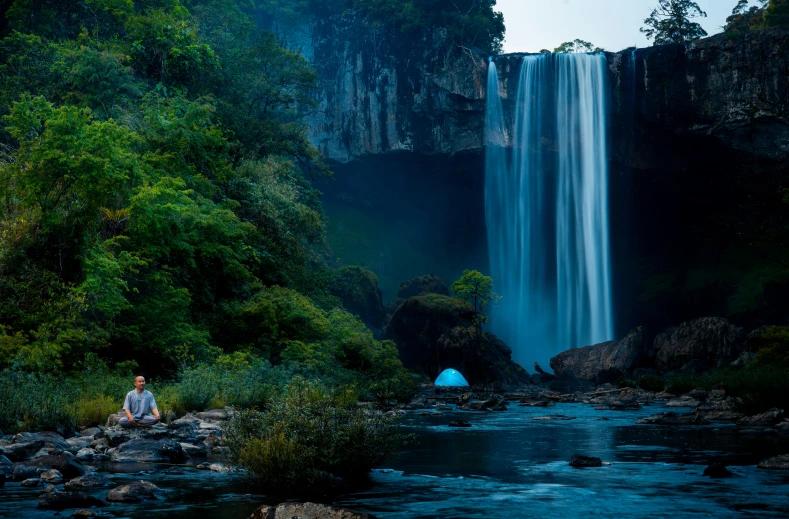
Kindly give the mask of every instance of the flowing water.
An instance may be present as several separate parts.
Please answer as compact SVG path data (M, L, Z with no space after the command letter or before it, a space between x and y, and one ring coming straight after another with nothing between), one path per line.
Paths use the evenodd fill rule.
M601 54L565 54L527 56L523 58L514 108L513 137L507 142L497 70L492 60L489 68L485 134L486 152L486 216L491 272L496 290L504 297L492 318L492 331L513 348L515 360L526 365L535 360L546 368L550 357L563 350L613 339L614 330L611 285L608 209L608 170L607 166L605 56Z
M408 415L404 420L405 429L416 433L418 440L371 475L369 489L339 497L333 504L365 511L384 519L447 518L463 519L482 518L506 519L522 517L672 517L676 518L789 517L789 471L758 470L754 464L766 457L789 452L787 439L743 434L736 426L718 424L693 427L634 425L637 418L663 410L650 406L638 411L598 411L584 404L560 404L550 408L514 407L501 413L447 412L439 416ZM114 504L102 510L114 517L194 519L245 519L266 497L250 493L240 476L206 472L185 466L185 475L165 475L162 465L113 464L102 467L117 485L145 478L164 490L157 501L138 504ZM0 491L0 518L52 518L54 513L34 508L40 489L24 488L9 482ZM725 462L736 477L713 480L701 475L707 463L713 460ZM574 469L567 462L576 453L600 457L610 464L599 468ZM451 428L446 424L458 418L471 422L471 428ZM560 414L573 419L548 421L533 418ZM106 496L106 489L92 493L98 497ZM68 518L70 510L60 515Z

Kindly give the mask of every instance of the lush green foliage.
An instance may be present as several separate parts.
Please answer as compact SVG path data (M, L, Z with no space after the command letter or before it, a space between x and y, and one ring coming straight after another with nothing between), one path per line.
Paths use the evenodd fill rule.
M730 35L735 36L754 30L769 28L789 29L789 1L785 0L750 0L739 0L732 13L726 20L725 32Z
M247 470L252 482L269 493L286 493L297 491L301 494L324 490L334 485L336 476L348 481L365 477L369 470L383 462L395 452L405 438L397 432L396 419L377 414L370 415L356 405L357 397L353 391L342 389L331 390L297 378L290 383L281 396L271 401L265 413L252 410L235 412L227 429L227 441L232 461Z
M274 35L258 29L234 0L86 0L77 3L48 0L15 0L8 10L9 32L0 41L0 314L0 367L22 372L69 371L88 360L106 359L112 365L136 359L145 373L173 378L180 367L181 385L162 396L179 411L222 405L263 406L271 394L272 365L286 364L293 371L369 390L374 381L408 380L391 343L376 341L362 323L345 311L331 291L334 276L326 263L324 218L319 197L306 177L328 174L317 150L309 143L301 118L314 103L316 75L301 54L281 48ZM102 413L115 392L90 396ZM230 369L216 362L233 358L241 364Z
M502 298L493 291L493 282L491 278L475 270L464 270L463 274L460 279L452 283L450 290L455 296L465 301L471 302L475 316L476 323L479 327L488 320L484 313L485 307L490 304L494 304Z
M650 39L654 39L654 43L658 45L691 41L706 36L706 32L699 23L691 21L693 18L706 17L706 13L698 6L697 2L690 0L659 0L658 5L644 21L645 26L639 30Z
M647 391L658 392L663 391L665 387L665 380L661 377L657 375L644 375L639 377L636 383L638 387Z
M364 15L369 22L391 26L401 32L411 36L421 31L440 28L444 30L449 43L455 49L476 47L489 54L495 54L500 52L504 37L505 26L502 14L494 10L496 0L260 0L256 2L258 8L273 15L277 19L286 22L293 21L306 14L325 17L345 12Z

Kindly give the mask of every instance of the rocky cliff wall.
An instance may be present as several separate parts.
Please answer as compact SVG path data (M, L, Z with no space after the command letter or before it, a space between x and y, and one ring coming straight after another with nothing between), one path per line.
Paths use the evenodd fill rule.
M312 140L328 158L344 163L366 155L403 151L450 155L463 151L482 151L487 67L486 56L448 49L439 28L407 42L390 30L366 24L352 15L313 22L300 33L291 31L289 43L302 49L319 72L319 105L309 120ZM789 161L789 31L754 31L734 39L722 34L687 44L661 46L607 54L610 74L612 121L612 159L643 169L667 160L664 152L650 143L649 134L656 131L682 136L699 136L717 138L723 145L757 159L778 162ZM522 54L496 56L505 103L515 98Z

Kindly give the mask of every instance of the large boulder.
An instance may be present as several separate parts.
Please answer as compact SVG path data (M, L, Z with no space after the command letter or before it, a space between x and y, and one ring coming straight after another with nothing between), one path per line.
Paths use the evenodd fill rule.
M112 454L110 459L114 462L141 462L164 463L181 463L186 457L181 446L178 442L171 440L134 439L122 444Z
M356 315L367 325L375 329L380 329L385 315L385 310L383 304L382 293L378 286L378 278L372 271L356 266L346 266L337 270L331 292L340 299L344 307L350 312Z
M656 336L653 342L651 354L654 358L655 367L662 372L677 370L701 371L713 367L722 367L736 359L742 351L744 337L743 330L723 318L713 317L705 317L682 323Z
M579 379L589 380L600 384L609 382L630 373L636 368L644 350L645 336L643 329L639 327L632 331L624 338L618 341L609 341L591 346L570 349L562 352L550 359L550 366L556 374L568 373Z
M291 519L295 518L302 519L376 519L373 515L344 508L335 507L321 504L307 502L305 503L283 503L276 506L270 506L264 505L255 510L248 519Z
M65 480L68 480L82 476L87 473L87 469L70 454L62 453L61 454L44 456L31 461L24 462L25 466L46 470L54 469L60 472Z
M473 310L468 303L445 295L428 294L410 298L396 310L385 330L385 337L393 340L397 345L401 360L406 367L422 370L434 379L443 370L453 368L461 372L470 384L498 382L510 385L529 384L528 375L522 367L512 361L510 348L494 335L478 331L473 325Z

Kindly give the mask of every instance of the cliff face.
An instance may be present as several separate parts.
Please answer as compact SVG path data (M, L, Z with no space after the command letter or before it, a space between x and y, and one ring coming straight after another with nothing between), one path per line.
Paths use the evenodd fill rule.
M608 55L613 93L615 135L621 135L629 119L635 120L636 133L665 132L681 136L712 137L728 148L754 159L781 162L789 161L789 31L754 31L736 39L721 34L685 45L667 45ZM615 147L617 158L637 167L650 163L660 163L647 139L635 139L630 149Z
M405 40L390 30L368 25L352 14L315 22L311 27L311 41L307 44L294 41L312 61L319 74L319 105L308 121L312 141L329 159L345 162L367 155L403 151L431 154L452 154L466 150L480 149L484 120L484 90L487 67L485 58L468 52L459 56L448 49L444 32L439 29L428 32L413 40Z
M400 151L451 155L461 151L481 151L484 120L487 58L470 52L450 52L439 29L408 41L390 31L364 24L362 20L349 15L312 23L307 38L289 37L314 63L320 78L319 106L308 120L313 142L329 158L343 163L363 156ZM666 156L650 143L649 134L656 131L682 136L700 136L717 138L724 146L753 157L778 162L789 160L789 33L782 31L755 31L733 39L722 34L685 45L668 45L608 54L612 103L613 159L642 169L666 160ZM495 57L505 100L514 99L522 54Z

